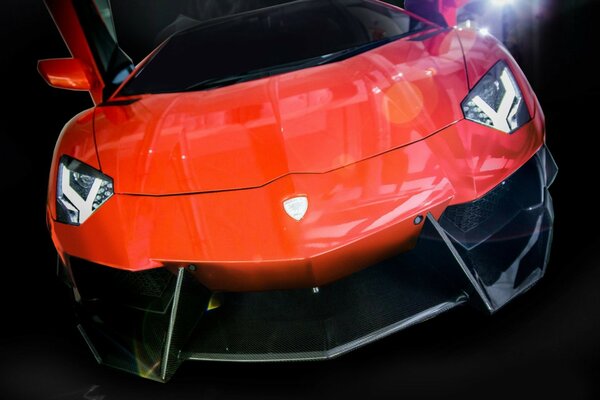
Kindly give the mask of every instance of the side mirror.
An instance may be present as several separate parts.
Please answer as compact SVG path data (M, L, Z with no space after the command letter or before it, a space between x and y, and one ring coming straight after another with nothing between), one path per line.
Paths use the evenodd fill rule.
M63 59L52 59L42 60L38 62L38 71L47 83L51 86L63 89L85 91L90 91L95 86L91 68L78 59L72 58L67 58Z

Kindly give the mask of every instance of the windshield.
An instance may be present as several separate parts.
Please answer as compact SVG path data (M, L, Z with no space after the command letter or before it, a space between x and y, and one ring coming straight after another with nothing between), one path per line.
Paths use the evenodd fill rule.
M154 55L120 91L120 95L177 92L209 89L344 59L432 26L413 18L399 9L372 0L302 0L196 24L170 37ZM173 23L190 23L186 20Z

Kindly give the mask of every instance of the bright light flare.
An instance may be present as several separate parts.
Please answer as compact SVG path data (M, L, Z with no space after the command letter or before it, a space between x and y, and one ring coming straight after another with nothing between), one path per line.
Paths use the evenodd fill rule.
M514 2L514 0L491 0L494 5L501 7L513 4Z

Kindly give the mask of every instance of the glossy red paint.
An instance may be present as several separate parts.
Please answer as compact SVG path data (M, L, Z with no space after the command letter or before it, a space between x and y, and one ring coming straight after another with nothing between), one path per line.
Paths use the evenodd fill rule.
M130 105L108 104L83 114L68 124L57 144L47 203L53 241L62 257L74 256L111 267L135 271L161 267L174 268L191 264L198 266L194 274L208 289L226 291L249 291L319 286L351 274L397 252L411 250L421 230L414 217L431 212L437 219L448 205L476 200L498 185L532 157L544 142L544 122L536 99L518 67L496 41L470 32L449 30L425 40L402 40L337 63L204 92L145 96ZM498 60L507 60L524 94L533 120L510 135L463 119L460 104L476 81ZM56 164L63 153L75 157L114 178L116 194L78 228L55 222ZM305 217L298 222L285 213L282 202L296 196L307 196L309 204ZM94 150L94 131L99 161Z
M84 91L90 91L94 85L91 68L86 65L80 60L71 58L65 59L54 59L42 60L38 62L38 71L49 85L57 88Z
M411 249L421 229L413 223L414 217L431 212L437 218L447 205L470 201L482 196L505 179L529 159L543 143L540 115L511 136L467 121L462 121L422 141L325 174L292 174L261 188L191 195L158 197L148 196L117 195L80 227L52 223L58 247L68 254L118 268L140 270L161 266L173 267L190 264L199 266L196 274L203 284L214 290L261 290L322 285L351 273L393 253ZM282 202L300 193L309 197L309 210L303 221L297 222L284 213Z
M452 30L421 41L410 38L398 41L345 61L209 91L147 96L129 106L99 108L96 123L96 136L99 154L104 173L114 177L117 193L153 195L184 194L258 187L291 173L325 173L423 139L462 118L460 103L468 93L465 77L463 56L458 38Z

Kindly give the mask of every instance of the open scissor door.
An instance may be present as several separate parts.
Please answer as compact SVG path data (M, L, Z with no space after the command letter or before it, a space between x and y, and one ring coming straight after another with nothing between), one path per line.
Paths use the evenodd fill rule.
M119 47L111 8L109 0L44 0L50 13L73 57L84 63L89 69L92 82L90 93L97 104L108 98L130 73L133 69L133 64L131 60Z

